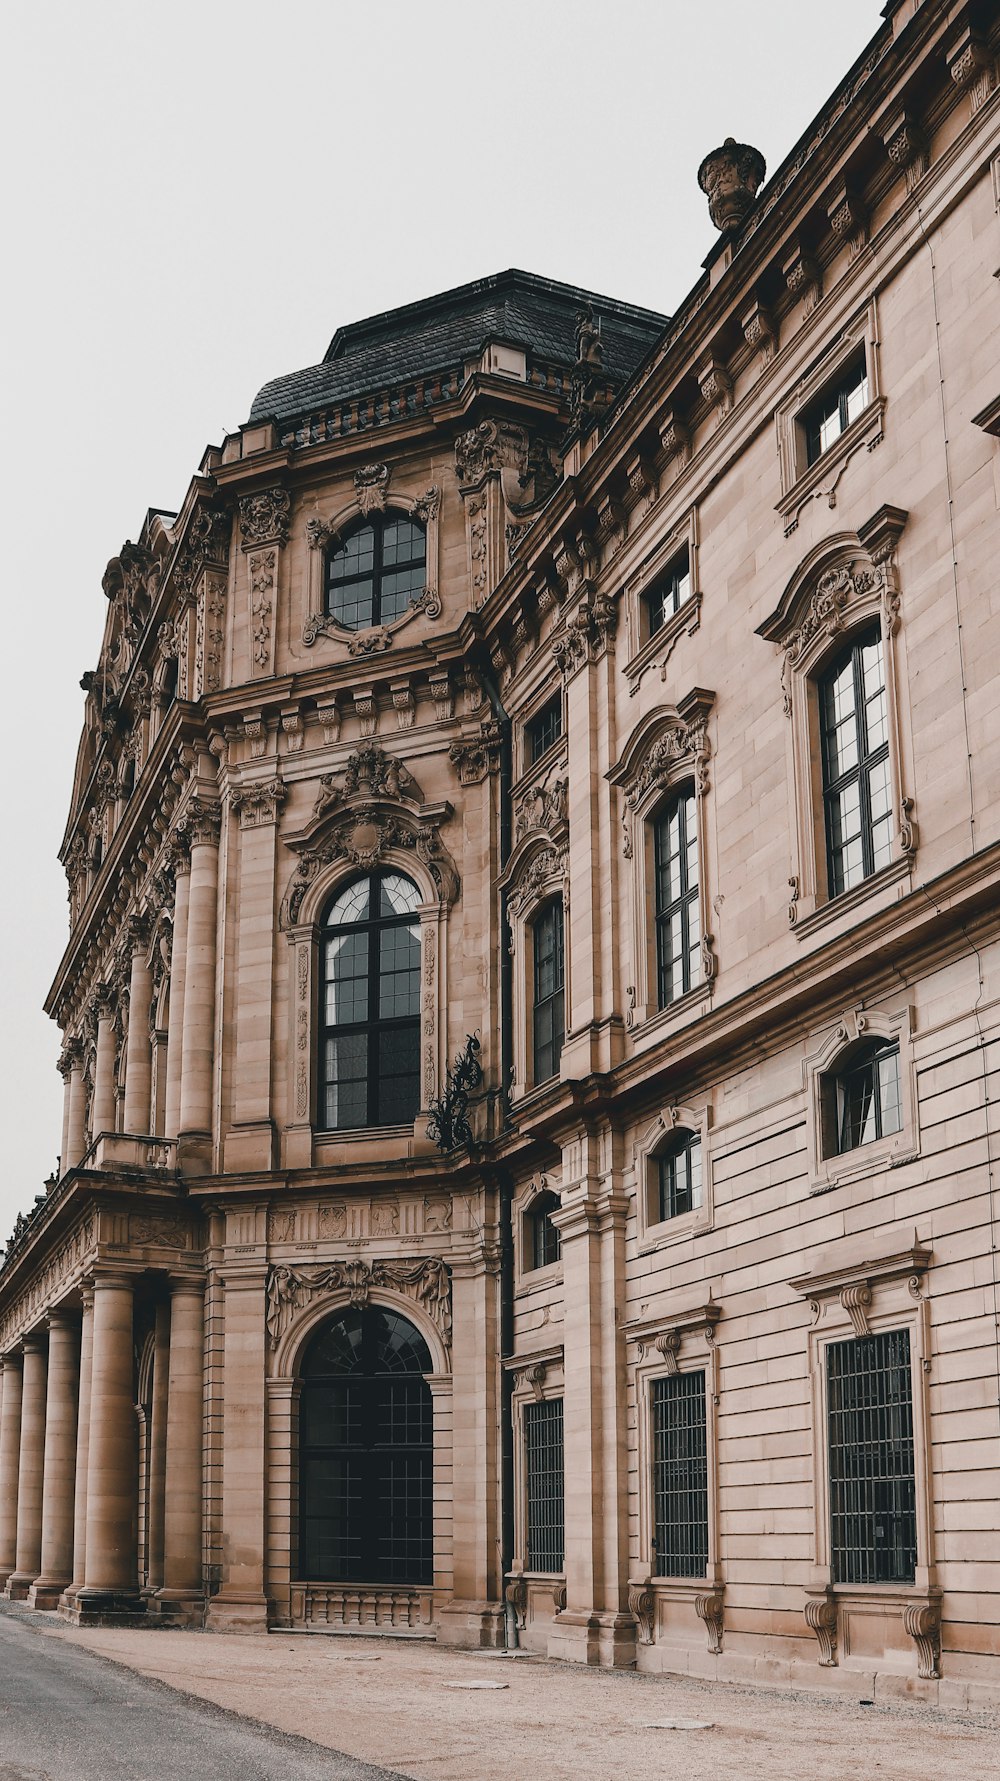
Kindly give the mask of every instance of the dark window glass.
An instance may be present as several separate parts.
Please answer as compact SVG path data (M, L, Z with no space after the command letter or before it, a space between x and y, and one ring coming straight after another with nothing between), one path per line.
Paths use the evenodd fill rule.
M301 1514L300 1567L303 1580L346 1583L415 1585L433 1582L433 1460L432 1399L424 1376L432 1371L431 1355L417 1329L396 1313L371 1307L347 1311L315 1336L303 1362L300 1408Z
M426 588L426 536L422 526L398 513L375 514L348 532L326 558L326 613L348 628L359 629L388 623L400 617Z
M658 1219L663 1221L700 1208L703 1198L702 1153L700 1137L697 1133L687 1132L678 1135L668 1148L660 1151L656 1159L658 1170Z
M542 910L533 923L534 1004L533 1009L534 1041L534 1081L540 1083L554 1076L558 1069L565 1031L564 997L565 983L563 906L561 899L555 899Z
M380 872L359 878L340 891L327 912L321 935L323 959L319 1125L327 1130L409 1123L419 1108L420 937L417 886L398 873Z
M886 696L882 641L877 631L865 635L837 660L818 683L830 897L838 895L886 865L892 858L893 811L890 779Z
M808 464L815 462L869 404L869 386L865 353L852 360L844 372L805 409L800 420L805 432Z
M524 1405L524 1424L527 1514L526 1547L527 1569L532 1572L561 1573L564 1563L564 1480L563 1399L550 1399Z
M547 702L534 717L530 719L526 727L528 765L533 765L562 734L562 702L560 694Z
M825 1081L826 1109L825 1150L827 1155L847 1152L902 1129L902 1114L899 1046L893 1042L877 1041L857 1048L843 1066Z
M691 581L689 551L685 549L642 597L647 619L647 635L652 637L691 595Z
M916 1559L915 1476L909 1334L905 1329L832 1344L827 1349L831 1531L833 1581L846 1583L914 1582Z
M708 1560L708 1504L705 1375L701 1370L653 1380L651 1390L653 1473L654 1562L656 1576L704 1577Z
M526 1269L537 1269L559 1260L561 1255L561 1233L552 1220L552 1213L558 1210L561 1202L554 1193L543 1193L536 1198L526 1215L525 1226L527 1236L525 1263Z
M688 991L700 978L700 957L699 866L694 792L687 790L673 800L654 821L655 906L657 950L658 1006L664 1008Z

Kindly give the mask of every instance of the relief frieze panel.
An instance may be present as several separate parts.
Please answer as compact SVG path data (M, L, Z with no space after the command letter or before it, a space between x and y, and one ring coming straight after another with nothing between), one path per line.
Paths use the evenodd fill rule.
M440 1257L366 1261L354 1258L323 1265L295 1267L287 1265L272 1266L268 1272L266 1324L270 1346L274 1351L299 1312L307 1309L317 1297L346 1293L350 1306L366 1307L379 1287L394 1290L410 1298L435 1322L444 1344L450 1348L452 1324L451 1281L447 1265Z
M38 1320L39 1316L51 1305L83 1274L87 1263L92 1260L96 1244L97 1224L94 1214L90 1211L69 1235L35 1271L24 1291L15 1297L0 1316L0 1354L4 1353L23 1332Z

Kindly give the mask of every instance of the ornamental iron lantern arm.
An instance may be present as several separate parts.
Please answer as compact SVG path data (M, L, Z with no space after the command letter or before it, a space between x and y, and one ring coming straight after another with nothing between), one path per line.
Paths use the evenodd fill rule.
M453 1067L447 1071L444 1095L431 1103L426 1134L441 1152L450 1152L464 1145L473 1146L473 1138L468 1116L470 1097L483 1083L483 1070L479 1060L481 1044L478 1034L468 1034L464 1050L456 1058Z

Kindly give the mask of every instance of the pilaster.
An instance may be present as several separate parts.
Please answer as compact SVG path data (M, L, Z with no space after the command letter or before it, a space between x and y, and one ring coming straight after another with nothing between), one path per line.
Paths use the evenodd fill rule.
M236 1053L240 1061L233 1082L233 1128L226 1133L224 1152L226 1170L270 1170L276 1165L275 1130L272 1114L272 1078L277 826L286 788L280 777L260 783L246 783L234 794L232 802L239 819L237 959L235 993Z
M163 1581L155 1599L158 1611L172 1618L199 1619L203 1592L202 1531L202 1453L204 1422L204 1277L199 1275L172 1275L169 1332L169 1377L166 1412L165 1477L165 1506L163 1526ZM227 1403L227 1418L237 1412L231 1399Z
M213 1127L212 1102L216 991L218 862L220 821L217 807L195 797L185 812L185 831L190 843L191 862L184 994L179 1128L180 1164L205 1168L211 1167Z
M453 1322L452 1355L453 1496L452 1501L453 1555L452 1598L439 1612L449 1643L477 1648L501 1642L503 1588L498 1567L499 1414L497 1369L499 1294L499 1248L478 1240L467 1256L451 1261Z
M221 1588L208 1604L207 1623L210 1630L250 1633L267 1630L268 1602L264 1587L265 1539L265 1376L267 1363L265 1313L265 1273L263 1267L244 1268L225 1268L223 1278L224 1289L222 1515L224 1534Z

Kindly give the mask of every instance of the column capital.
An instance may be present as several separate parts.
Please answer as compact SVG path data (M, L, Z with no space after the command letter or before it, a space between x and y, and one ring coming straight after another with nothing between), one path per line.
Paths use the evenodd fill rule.
M57 1306L50 1309L45 1317L46 1325L49 1330L57 1328L74 1328L77 1320L74 1310L68 1306Z
M201 845L218 846L220 837L221 815L218 805L193 795L178 823L178 829L186 838L191 848Z
M47 1345L45 1334L41 1331L32 1331L22 1337L21 1344L22 1353L26 1355L30 1353L42 1353L46 1351Z
M93 1308L94 1296L94 1285L92 1277L80 1281L79 1288L82 1309L85 1314Z
M16 1349L9 1351L4 1355L0 1356L0 1365L6 1368L19 1368L22 1366L23 1358L22 1354Z
M170 1272L168 1276L170 1293L172 1298L187 1294L200 1297L204 1295L207 1278L206 1273L176 1273Z
M130 1292L134 1291L137 1276L125 1269L110 1267L96 1267L91 1277L93 1290L126 1289Z

